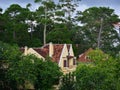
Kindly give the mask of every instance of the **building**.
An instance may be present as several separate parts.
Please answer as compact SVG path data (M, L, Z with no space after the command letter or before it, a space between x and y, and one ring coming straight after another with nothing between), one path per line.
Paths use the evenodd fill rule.
M78 62L83 62L81 63L85 62L83 63L90 62L91 62L89 58L88 53L89 53L94 50L91 48L88 49L88 50L83 53L79 55L78 60Z
M49 56L50 57L51 57L53 62L57 63L59 67L60 67L64 74L74 71L76 68L76 57L74 56L73 47L72 49L72 44L56 44L50 43L48 44L47 44L40 48L32 48L24 47L26 48L21 48L21 50L24 54L25 55L32 54L38 57L39 58L43 59L44 61L45 59L45 58Z

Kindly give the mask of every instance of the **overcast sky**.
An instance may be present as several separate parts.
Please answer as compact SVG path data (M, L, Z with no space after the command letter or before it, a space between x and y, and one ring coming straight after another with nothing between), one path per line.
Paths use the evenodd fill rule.
M81 0L81 2L79 4L79 8L78 9L82 11L90 7L96 6L97 7L101 7L99 6L104 7L102 6L106 7L109 7L115 10L115 13L120 16L120 0ZM32 3L32 8L34 11L36 7L37 9L38 5L39 4L33 4L34 2L34 0L0 0L0 7L4 10L10 6L12 4L18 4L22 6L23 7L25 7L28 3ZM57 1L59 0L54 0Z

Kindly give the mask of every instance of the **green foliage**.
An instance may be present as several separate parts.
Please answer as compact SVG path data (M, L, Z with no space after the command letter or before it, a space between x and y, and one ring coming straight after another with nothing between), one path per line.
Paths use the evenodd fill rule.
M3 64L9 63L9 67L8 71L3 69L1 69L0 77L2 81L5 80L5 85L9 86L13 88L14 84L16 86L20 83L24 88L26 81L36 85L34 86L38 89L44 88L42 89L47 89L47 85L51 88L52 84L53 86L54 81L56 81L60 75L59 68L54 64L48 60L44 62L33 56L22 56L21 52L19 52L19 48L16 46L22 46L39 47L42 45L43 41L43 37L44 27L46 23L46 32L47 42L60 43L67 43L78 44L73 46L75 50L77 55L81 53L87 49L91 47L96 49L97 43L98 35L100 28L101 23L100 21L102 17L103 19L103 26L101 36L101 42L100 47L104 52L97 50L94 51L89 54L89 58L91 59L92 63L89 65L85 65L77 66L81 68L77 71L82 70L79 72L77 72L79 77L79 73L83 77L87 75L85 74L89 74L93 78L89 80L92 81L92 84L86 81L91 77L88 76L86 80L84 81L79 81L78 77L78 82L81 82L88 83L92 89L97 88L97 89L101 88L108 89L114 89L116 83L119 89L119 85L120 83L119 74L120 69L119 66L119 57L115 58L112 57L104 53L106 53L106 52L110 54L115 56L119 51L119 47L120 45L115 46L114 44L117 42L120 42L120 40L117 33L113 28L112 24L116 22L119 22L118 16L114 13L114 10L109 8L103 7L92 7L88 9L87 8L84 12L78 11L76 18L77 19L71 17L76 9L76 5L74 1L79 1L77 0L59 0L60 2L61 3L57 4L52 0L33 0L37 3L40 3L40 7L35 11L33 12L29 10L30 4L28 4L26 8L22 8L19 4L14 4L10 5L10 7L6 9L6 10L2 15L2 9L0 9L0 40L8 43L12 45L10 45L0 42L0 67L3 67ZM37 27L35 27L31 24L25 22L30 20L31 22L30 23L34 22L32 21L37 21ZM84 25L80 27L77 25L77 22L80 22ZM34 32L28 32L28 28L32 28ZM103 84L104 82L106 86L102 86ZM9 83L14 83L13 86ZM89 72L85 72L86 69ZM66 85L67 81L63 86ZM82 71L86 73L82 73L81 71ZM100 80L102 78L103 82ZM96 87L99 85L101 87ZM18 45L13 45L13 44L17 44ZM26 75L28 75L29 74L28 78ZM67 76L68 80L70 79ZM113 81L117 81L113 83ZM23 78L19 77L22 76ZM53 75L51 73L52 71ZM98 76L95 75L97 74ZM102 77L105 76L104 78ZM73 83L75 82L70 82Z
M28 26L26 25L28 24L25 24L26 17L24 17L28 15L28 10L23 8L17 4L12 4L4 13L3 15L6 19L5 29L3 33L4 37L3 35L4 39L2 41L9 43L18 43L16 44L20 45L19 41L20 42L25 39L29 37L29 35L27 31Z
M18 45L11 45L1 42L0 43L0 47L1 59L4 60L14 60L19 58L21 54L18 47L16 46Z
M35 89L40 90L38 89L47 90L49 88L50 88L59 81L59 77L63 74L60 71L60 69L57 64L52 62L51 59L52 58L46 58L44 62L43 60L38 58L33 55L29 55L25 56L21 53L19 48L15 45L11 45L4 43L0 42L0 57L1 55L0 62L0 83L1 89L16 89L14 88L29 89L29 84L34 86L32 87L35 87Z
M60 90L76 90L76 84L75 77L74 73L70 73L68 74L67 74L63 76L61 81Z
M51 89L54 84L59 84L56 82L59 82L59 79L62 74L59 70L60 70L60 69L56 63L51 62L51 59L50 58L46 58L46 59L47 60L42 63L36 63L36 75L37 79L35 83L35 89L40 90L46 90Z
M101 62L105 63L103 62L108 60L109 58L110 60L110 56L106 54L102 51L99 49L95 49L97 50L90 51L88 54L89 59L94 63L101 64Z
M116 61L113 59L115 58L113 58L108 55L107 55L100 50L96 49L98 50L94 50L92 51L88 54L91 61L91 63L87 64L79 64L79 66L77 68L76 73L76 77L78 90L116 90L117 86L117 82L116 82L117 80L115 76L116 76L115 70L116 72L115 64L116 66Z
M46 59L44 62L42 59L39 59L32 55L27 55L29 56L22 56L21 60L16 63L17 64L13 63L14 64L10 67L8 68L10 68L8 72L8 75L10 79L17 81L18 86L22 86L22 88L24 88L28 89L30 87L26 87L26 84L27 82L33 85L35 89L39 90L40 89L45 90L49 88L53 88L52 87L55 83L57 79L59 82L59 78L61 75L61 73L59 68L57 64L54 63L49 60Z
M37 3L43 1L41 0L34 0L36 4Z
M15 64L17 58L19 60L21 53L19 51L18 47L15 45L9 45L5 43L1 42L0 43L0 88L1 90L10 89L16 89L16 81L9 79L7 75L8 70L8 66L10 66L11 62L14 62ZM8 62L10 61L8 60L14 60L12 61Z
M24 46L39 46L41 45L41 41L37 35L33 32L35 27L33 24L33 22L35 19L35 12L30 11L28 8L23 8L19 5L17 4L13 4L0 16L0 20L3 20L1 24L0 25L2 25L1 27L0 36L0 40L4 42L6 42L12 44L18 44L18 45L23 47ZM28 29L32 29L32 32L28 32Z
M77 69L76 74L77 85L79 89L80 90L106 90L104 89L103 89L106 76L105 72L102 72L104 71L100 68L90 65L79 65Z
M35 74L34 61L36 60L40 60L35 57L31 55L27 55L29 56L23 56L22 55L21 60L18 61L18 59L16 63L14 62L11 63L11 67L10 65L8 71L7 75L8 73L8 78L12 80L15 80L18 86L17 86L18 88L21 84L22 88L26 89L25 88L27 87L25 87L25 83L28 82L32 84L34 83L36 79Z
M3 14L2 14L2 8L0 8L0 32L3 32L4 29L5 27L5 17L3 16ZM2 34L0 33L0 36L2 36ZM1 39L2 37L0 37Z
M119 22L118 16L114 13L114 10L106 7L92 7L87 9L83 12L79 11L78 12L75 17L72 16L76 9L77 5L76 6L78 0L59 0L60 3L55 3L55 1L53 0L34 0L35 2L40 4L39 8L35 11L33 12L28 9L32 6L29 2L25 9L24 8L17 4L13 4L8 7L5 11L4 13L0 13L0 40L8 43L13 44L14 43L19 45L17 46L30 46L37 47L42 45L44 36L48 38L47 39L46 42L64 43L80 44L78 48L76 48L80 51L77 51L78 54L81 53L90 47L95 48L97 47L98 38L98 34L100 29L101 22L101 18L103 18L103 26L101 36L101 42L100 47L103 51L113 55L115 56L119 51L119 45L115 47L114 43L119 42L119 38L117 32L113 29L113 25L112 24L116 22ZM83 26L78 26L78 22L82 22ZM32 25L34 20L37 24L36 26ZM29 30L30 28L34 31L28 33L28 28ZM27 22L30 21L30 23ZM46 26L46 31L45 29ZM57 34L60 33L59 35ZM45 35L46 32L46 36Z
M116 76L116 78L117 82L116 80L117 84L117 90L119 90L120 88L120 54L118 54L116 58L116 67L115 65L116 69L116 72L115 70Z
M120 80L120 76L119 78L120 72L120 55L118 54L117 58L116 62L117 61L116 65L117 71L116 72L118 80Z
M113 29L113 25L112 24L119 21L119 20L118 16L114 13L114 10L106 7L93 7L89 8L82 12L78 12L77 16L76 16L78 21L80 21L83 25L81 31L79 31L82 35L82 39L83 39L81 43L81 45L87 45L83 43L85 43L86 42L90 44L86 46L88 46L94 48L98 47L98 42L100 42L100 49L101 49L105 52L110 53L108 54L113 54L113 52L118 52L115 48L114 43L119 42L119 38L117 33L118 32ZM100 39L99 37L100 34ZM99 38L100 40L97 39ZM101 33L100 31L101 29ZM80 34L79 36L81 36Z
M47 40L48 42L59 43L72 43L72 41L70 39L70 32L66 30L54 30L50 32L47 36Z

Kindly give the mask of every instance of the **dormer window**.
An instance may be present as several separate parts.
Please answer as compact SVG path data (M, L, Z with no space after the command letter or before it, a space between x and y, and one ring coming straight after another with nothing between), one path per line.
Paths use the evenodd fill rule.
M73 65L76 65L76 59L74 57L73 61Z
M67 68L67 61L65 59L63 63L65 64L63 64L65 68L66 66Z
M76 65L76 61L77 60L73 59L73 65Z
M74 57L73 60L73 65L76 65L76 57Z

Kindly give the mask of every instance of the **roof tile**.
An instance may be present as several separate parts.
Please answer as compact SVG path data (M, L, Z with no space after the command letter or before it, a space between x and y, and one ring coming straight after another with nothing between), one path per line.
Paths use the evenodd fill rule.
M63 44L54 44L54 51L53 58L52 56L53 61L58 63L59 62L62 51L63 47Z

